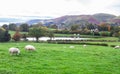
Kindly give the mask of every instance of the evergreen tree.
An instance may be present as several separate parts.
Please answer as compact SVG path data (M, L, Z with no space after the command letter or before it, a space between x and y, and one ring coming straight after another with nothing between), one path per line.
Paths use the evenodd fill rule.
M5 28L0 28L0 42L5 42L10 41L11 37L11 36L8 31L8 30L3 29Z

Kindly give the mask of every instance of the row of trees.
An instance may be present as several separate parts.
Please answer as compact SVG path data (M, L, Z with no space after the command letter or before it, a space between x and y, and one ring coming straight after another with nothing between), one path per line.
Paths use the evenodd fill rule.
M92 24L80 25L72 25L70 29L71 31L75 31L81 29L86 29L87 28L89 30L98 28L97 29L100 31L111 31L111 28L112 30L114 26L109 25L111 24L105 23L101 23L97 25L96 24Z
M78 29L83 29L87 28L89 30L98 28L100 32L101 31L111 31L109 30L113 29L114 26L109 25L111 24L105 23L101 23L97 25L98 24L87 23L89 24L80 25L80 24L69 26L71 27L65 27L64 25L64 28L61 28L65 30L66 29L71 31L80 30ZM14 23L10 23L8 27L10 31L11 30L14 31L17 29L15 28L19 26L20 31L27 32L30 30L28 29L34 26L44 26L42 25L44 24L40 23L34 25L30 25L26 23L23 23L18 25ZM53 25L55 24L51 25L53 24L50 25L46 27L51 28L58 29L57 25ZM6 25L3 25L3 27L6 27Z
M120 32L120 28L119 25L112 25L108 23L101 23L97 25L96 24L92 24L78 25L72 25L69 31L71 33L77 33L84 34L89 35L87 34L92 35L96 35L109 36L114 36L118 37ZM61 33L67 32L65 31Z
M120 31L120 27L111 26L107 23L102 23L98 25L92 24L88 24L85 26L76 25L72 25L70 29L58 30L52 30L52 31L48 30L48 28L44 26L40 23L33 25L29 26L28 24L24 23L18 26L16 24L12 23L8 25L4 25L1 27L0 34L1 43L3 39L3 41L9 41L10 39L11 38L9 33L7 32L10 30L15 31L17 32L13 35L12 39L16 40L14 41L19 41L21 37L26 38L26 36L30 36L35 37L37 42L38 42L39 37L45 36L49 36L50 38L54 37L53 31L54 33L71 33L88 34L86 35L90 34L95 35L100 35L99 31L106 31L110 32L111 36L119 36ZM25 35L20 34L19 30L20 31L24 32L28 32L28 35L27 35L23 34ZM104 35L108 33L101 32L101 35Z
M110 24L106 23L102 23L98 25L94 24L78 25L73 25L69 28L71 29L65 28L64 29L64 30L75 31L82 29L86 29L87 28L89 30L98 28L99 31L111 31L109 30L113 29L114 26L110 26ZM24 32L28 32L29 30L29 28L36 26L36 27L40 26L44 26L40 23L33 25L30 26L26 23L24 23L20 25L19 26L20 31ZM10 25L9 23L9 27L8 25L9 30L15 31L16 29L16 27L18 27L16 24L12 23ZM6 28L6 25L3 25L3 28L5 26ZM55 28L56 30L57 28L58 27ZM55 24L54 26L56 26ZM55 27L51 27L53 28ZM49 26L48 25L48 27L49 27Z
M46 36L50 37L50 40L53 36L54 38L54 36L53 32L48 29L47 27L40 25L35 25L30 28L29 28L26 30L23 28L22 30L24 31L29 31L27 33L29 34L20 34L20 28L22 27L16 27L14 30L16 31L14 35L11 37L10 33L9 35L9 31L10 27L9 29L7 25L3 25L0 29L0 42L4 42L12 40L11 39L11 38L15 41L20 41L20 39L21 37L25 39L25 41L27 36L34 37L36 38L36 42L38 42L39 37ZM23 24L21 26L23 27L27 27Z
M19 25L19 30L23 32L28 32L30 27L27 23L22 23L24 24ZM16 31L16 29L18 26L16 24L12 23L11 22L8 26L9 30ZM3 26L5 26L4 24Z
M16 27L17 29L19 26L19 30L23 32L28 32L30 28L35 27L43 26L43 24L41 23L36 24L32 25L30 25L26 23L18 24L18 25L14 23L10 23L8 26L9 30L16 31ZM7 24L3 25L3 26L7 26L5 25Z

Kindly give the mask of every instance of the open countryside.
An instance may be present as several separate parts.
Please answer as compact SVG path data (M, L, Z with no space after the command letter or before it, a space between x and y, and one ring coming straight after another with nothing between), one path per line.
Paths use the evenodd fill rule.
M4 1L0 1L0 74L120 74L120 18L120 0L64 0L2 0Z
M1 63L0 69L0 73L3 74L37 74L41 73L46 74L92 74L102 74L113 73L118 74L120 73L119 68L120 70L119 64L120 56L119 35L119 31L117 32L113 32L119 29L119 27L113 26L115 28L111 29L110 30L107 26L105 31L103 31L104 29L105 28L101 27L102 31L92 32L91 30L87 29L88 33L86 35L86 29L85 31L81 33L82 32L78 29L72 30L57 29L44 26L40 23L41 24L34 24L32 28L28 26L28 30L22 26L23 24L19 25L21 26L16 26L16 29L12 30L11 28L11 31L9 25L3 25L0 29L1 34L0 53L0 60L1 58L0 65ZM35 51L30 51L25 48L27 45L31 45L35 47ZM20 52L18 53L10 51L10 48L18 48ZM27 25L29 24L25 24L23 25ZM112 35L116 34L116 36ZM43 40L39 39L43 38ZM31 40L28 39L31 38ZM29 47L31 49L29 50L33 49ZM21 31L24 30L26 31ZM113 33L111 34L112 31Z

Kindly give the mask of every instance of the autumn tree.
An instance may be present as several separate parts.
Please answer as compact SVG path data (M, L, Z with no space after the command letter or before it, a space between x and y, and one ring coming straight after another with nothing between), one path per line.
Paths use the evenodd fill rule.
M107 23L103 23L99 24L98 28L99 28L100 31L110 31L110 25Z
M16 31L12 38L14 41L20 41L21 35L19 31L19 28L16 28Z

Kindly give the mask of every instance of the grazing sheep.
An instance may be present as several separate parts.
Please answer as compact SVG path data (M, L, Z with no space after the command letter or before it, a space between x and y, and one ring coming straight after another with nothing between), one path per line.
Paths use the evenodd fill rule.
M12 55L19 55L20 54L20 50L18 48L12 47L9 49L9 53Z
M88 45L84 44L83 47L86 47Z
M119 47L118 45L113 48L118 49L120 48L120 45Z
M35 49L35 47L31 45L27 45L26 44L25 49L29 51L34 51Z
M70 48L76 48L74 46L70 46Z

